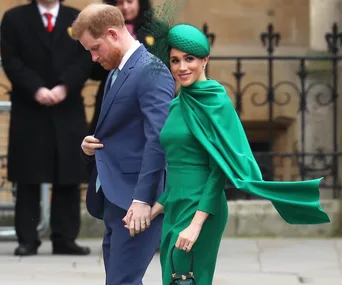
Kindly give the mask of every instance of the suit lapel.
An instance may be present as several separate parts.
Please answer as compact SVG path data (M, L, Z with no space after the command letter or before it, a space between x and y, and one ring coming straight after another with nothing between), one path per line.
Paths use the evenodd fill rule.
M67 29L68 28L66 24L67 23L68 23L67 15L63 6L61 4L59 10L59 11L57 16L55 25L52 37L53 37L53 41L56 41L63 31Z
M113 70L110 74L110 77L108 76L107 84L106 89L109 91L105 93L104 94L101 111L98 122L98 126L100 125L108 112L111 106L114 99L128 77L130 73L130 70L126 70L126 68L124 68L119 74L114 84L111 87L111 77L113 73Z
M128 60L123 68L120 72L116 80L111 87L111 79L113 72L112 70L108 76L105 88L104 98L103 99L102 106L96 130L100 126L105 117L109 110L118 93L123 86L126 80L135 66L137 61L144 52L147 50L141 45L132 55Z
M32 3L29 7L28 12L26 16L27 18L27 22L33 32L34 33L35 33L39 40L40 40L51 50L52 44L51 38L49 34L46 30L43 23L39 10L36 4Z

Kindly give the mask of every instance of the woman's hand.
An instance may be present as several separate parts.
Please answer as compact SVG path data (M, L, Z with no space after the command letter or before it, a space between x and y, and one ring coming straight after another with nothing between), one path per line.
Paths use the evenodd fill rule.
M178 249L184 250L188 252L191 250L199 235L202 228L203 227L199 224L195 223L191 223L188 227L181 232L180 231L178 239L175 245Z
M177 241L175 245L178 249L184 250L188 252L191 250L199 235L203 225L208 217L210 215L206 212L202 212L204 211L197 210L194 216L190 225L180 233Z
M157 202L153 205L153 206L151 210L151 221L161 213L162 213L164 209L163 205L162 205Z

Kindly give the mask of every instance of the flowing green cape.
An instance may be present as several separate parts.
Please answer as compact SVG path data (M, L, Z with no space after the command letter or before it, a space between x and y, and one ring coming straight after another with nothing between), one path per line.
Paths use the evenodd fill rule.
M179 96L181 108L184 118L190 130L221 168L233 185L238 189L253 195L270 200L282 218L289 224L317 224L330 222L329 218L320 205L319 200L319 184L322 178L318 179L292 182L263 181L260 169L253 155L241 122L230 99L227 94L224 87L216 81L212 80L205 80L207 81L196 82L190 86L181 88Z

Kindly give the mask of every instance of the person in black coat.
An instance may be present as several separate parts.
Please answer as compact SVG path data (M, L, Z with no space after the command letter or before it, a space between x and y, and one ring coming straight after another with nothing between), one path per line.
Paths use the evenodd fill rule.
M86 181L86 168L80 156L80 145L86 133L86 119L81 91L91 72L92 62L88 52L76 41L71 38L71 25L80 11L61 4L59 0L34 0L30 3L10 9L3 16L1 27L1 56L4 70L12 85L11 101L12 105L10 122L8 156L8 179L17 185L15 212L15 227L19 244L14 253L21 256L37 254L37 250L41 243L36 229L40 219L40 183L53 183L51 204L51 235L53 254L66 254L85 255L90 253L89 248L78 246L75 241L79 233L80 223L80 193L79 184Z
M148 49L154 44L154 40L152 36L147 34L140 29L144 25L146 18L146 12L151 12L151 4L150 0L104 0L103 2L107 4L113 5L118 7L122 13L125 19L126 26L132 35L134 37ZM91 79L98 81L100 81L100 84L96 94L95 101L94 115L92 119L88 130L88 134L93 134L95 130L101 108L102 101L106 79L109 72L102 68L100 64L96 63L95 62L91 76Z

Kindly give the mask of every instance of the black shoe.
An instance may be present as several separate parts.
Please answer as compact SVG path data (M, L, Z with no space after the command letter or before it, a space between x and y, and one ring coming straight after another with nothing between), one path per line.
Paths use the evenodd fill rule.
M53 254L62 255L89 255L90 253L91 252L89 247L83 247L78 245L74 242L56 242L54 243L53 244Z
M14 254L16 256L30 256L35 255L37 254L37 250L39 246L40 245L34 244L21 244L15 249Z

